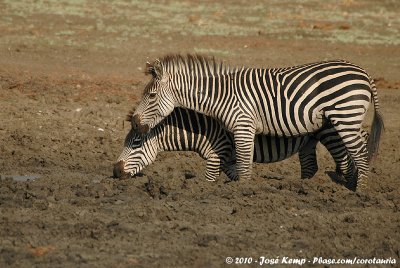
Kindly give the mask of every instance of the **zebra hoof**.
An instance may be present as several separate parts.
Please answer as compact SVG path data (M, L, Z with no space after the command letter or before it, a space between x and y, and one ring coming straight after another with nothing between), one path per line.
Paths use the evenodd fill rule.
M346 188L354 192L356 192L357 188L357 184L353 182L348 182L345 186Z
M302 180L310 179L314 177L318 170L319 169L313 169L315 170L310 170L307 172L302 172L301 177Z
M363 176L359 178L357 182L356 192L359 193L365 192L366 191L368 187L367 186L367 178L364 176Z
M234 182L239 181L239 178L237 177L227 177L229 178L225 181L228 182Z
M236 177L231 178L231 181L239 181L239 177L238 176L234 176Z
M357 178L357 175L351 179L347 180L347 184L346 187L351 190L355 192L360 193L365 192L367 188L367 181L368 177L363 175Z
M309 174L305 175L301 175L301 179L304 180L308 180L313 178L315 174L315 173L311 175Z

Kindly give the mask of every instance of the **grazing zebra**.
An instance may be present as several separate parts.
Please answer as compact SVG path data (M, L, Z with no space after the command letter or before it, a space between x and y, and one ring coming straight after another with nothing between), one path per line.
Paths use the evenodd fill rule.
M220 174L221 170L225 172L229 179L236 180L237 176L235 168L235 154L233 136L230 132L226 131L217 120L191 110L180 108L176 108L169 116L144 136L136 134L131 130L126 137L123 150L114 167L114 177L124 177L137 174L146 166L154 162L158 153L164 151L194 151L207 160L207 164L205 176L207 180L214 181ZM312 178L318 169L316 157L316 145L319 139L335 160L338 172L350 178L355 171L354 166L339 136L332 127L327 126L313 135L308 135L291 138L276 137L264 135L256 135L255 141L254 162L263 163L269 163L283 160L298 152L301 166L301 178ZM126 120L131 121L132 113L130 113Z
M146 133L173 111L174 107L182 107L194 110L217 119L228 130L233 133L237 162L236 167L239 178L250 178L255 134L268 134L273 136L292 137L314 133L327 123L331 124L341 138L356 167L357 171L353 183L361 185L368 176L369 168L369 161L377 151L383 124L375 84L369 75L360 67L345 61L338 60L313 63L294 67L274 69L234 68L201 56L185 56L175 55L166 57L147 66L147 73L152 74L152 79L146 87L141 101L132 118L133 127L137 133ZM374 102L375 110L370 137L367 144L361 133L361 126L371 100Z

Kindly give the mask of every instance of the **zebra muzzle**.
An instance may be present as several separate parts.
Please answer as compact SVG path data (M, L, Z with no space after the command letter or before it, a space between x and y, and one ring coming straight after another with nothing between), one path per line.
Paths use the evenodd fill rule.
M148 130L150 129L148 125L146 123L145 125L141 124L140 119L138 115L134 115L132 118L131 125L132 123L132 129L133 129L135 133L140 134L145 134L150 131Z
M113 177L115 178L124 179L129 177L129 173L126 173L124 170L124 162L125 161L121 160L120 161L115 164L114 163L113 173Z

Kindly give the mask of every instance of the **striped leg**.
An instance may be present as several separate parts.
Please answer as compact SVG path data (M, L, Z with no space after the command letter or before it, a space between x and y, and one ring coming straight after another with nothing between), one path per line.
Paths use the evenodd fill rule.
M233 132L234 136L235 147L236 153L236 166L237 174L239 179L249 179L251 178L253 158L255 130L248 126L243 126Z
M301 179L309 179L313 177L318 170L318 167L316 155L316 146L318 142L318 140L311 138L309 142L299 151L299 158L301 166Z
M207 161L206 168L205 177L207 181L215 181L218 176L219 178L221 171L221 160L218 154L212 154L207 157Z
M366 187L369 169L368 153L366 143L361 131L361 123L364 115L351 118L354 120L348 120L349 118L344 122L340 122L344 118L339 116L337 119L334 115L329 116L330 120L334 126L342 140L345 147L346 147L347 151L353 160L357 169L356 175L350 183L353 183L352 188L361 190ZM352 125L348 123L352 121L357 123Z
M238 176L236 170L236 162L232 163L230 163L224 166L223 169L224 173L226 174L230 181L236 181L238 180Z
M336 171L338 175L342 175L347 182L352 182L357 175L357 168L353 160L350 156L339 135L335 132L336 136L336 143L332 144L324 144L331 154L334 159L336 163ZM366 147L367 145L369 133L361 129L361 137ZM322 139L320 143L323 143Z
M336 164L336 172L338 176L343 177L347 181L351 183L356 175L356 168L341 138L337 132L333 127L328 127L315 135L316 138L320 140L321 144L328 150L334 160Z
M351 133L346 132L346 135L343 135L343 141L346 147L356 166L357 170L356 174L358 179L354 178L353 181L354 185L354 189L361 187L361 191L366 186L368 177L369 169L368 153L367 148L365 142L362 138L360 132L355 131ZM338 133L341 134L341 132Z

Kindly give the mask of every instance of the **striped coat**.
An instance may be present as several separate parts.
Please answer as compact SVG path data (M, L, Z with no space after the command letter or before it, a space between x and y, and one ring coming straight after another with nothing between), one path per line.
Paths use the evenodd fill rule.
M114 176L119 177L137 174L146 166L154 162L158 153L164 151L194 151L207 160L207 166L205 176L207 180L214 181L222 171L232 180L236 180L238 176L235 167L236 160L233 135L222 127L217 120L194 111L181 108L176 108L174 112L144 136L138 135L131 130L126 137L123 151L119 157L114 169ZM270 163L280 161L298 153L301 166L301 178L311 178L318 169L316 155L316 145L319 140L328 149L336 163L338 172L350 178L355 168L340 138L334 129L329 126L312 135L306 135L293 138L284 138L265 135L256 135L253 161L259 163Z
M205 57L190 55L186 57L178 56L169 56L148 65L148 72L153 77L146 87L141 101L132 118L132 123L136 132L141 133L147 132L173 111L174 107L184 107L215 118L228 130L233 133L237 159L236 169L239 177L248 179L251 174L251 164L253 160L254 138L256 134L261 134L285 137L293 137L315 133L329 123L336 130L356 167L357 171L353 179L353 185L361 184L368 177L370 159L374 156L377 150L383 125L375 84L366 71L354 64L341 60L320 62L285 68L262 69L250 68L234 68ZM368 145L362 134L361 126L371 101L375 104L375 111Z

